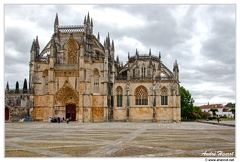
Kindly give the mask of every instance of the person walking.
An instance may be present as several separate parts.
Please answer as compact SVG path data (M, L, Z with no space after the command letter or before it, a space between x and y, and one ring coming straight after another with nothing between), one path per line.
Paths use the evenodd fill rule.
M220 120L220 117L218 115L217 118L218 124Z

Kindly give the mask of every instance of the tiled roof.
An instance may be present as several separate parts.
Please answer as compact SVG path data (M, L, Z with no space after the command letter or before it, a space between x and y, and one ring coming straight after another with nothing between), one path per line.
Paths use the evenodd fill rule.
M223 108L223 105L221 104L210 104L206 105L198 106L202 109L206 109L217 108Z

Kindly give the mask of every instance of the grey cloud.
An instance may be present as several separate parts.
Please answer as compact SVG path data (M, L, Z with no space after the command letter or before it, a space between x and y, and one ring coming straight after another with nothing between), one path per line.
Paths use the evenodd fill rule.
M221 10L215 6L209 8L210 11L211 9L212 16L216 16L215 17L211 19L211 27L209 33L209 38L205 41L203 41L203 45L201 51L201 53L210 59L214 59L220 61L225 64L233 64L235 61L235 50L236 36L235 29L236 31L235 24L235 16L231 14L227 15L226 13L228 13L230 9L231 9L234 14L235 10L234 6L228 6L224 7L222 6L218 6L223 10Z

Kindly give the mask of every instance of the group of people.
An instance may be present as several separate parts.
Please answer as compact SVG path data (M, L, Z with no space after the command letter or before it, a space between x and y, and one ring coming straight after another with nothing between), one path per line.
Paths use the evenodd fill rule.
M55 118L49 117L49 118L48 122L51 123L57 123L55 122L60 123L65 121L64 117L62 118L59 117ZM67 125L71 119L71 116L70 118L66 118L66 119Z

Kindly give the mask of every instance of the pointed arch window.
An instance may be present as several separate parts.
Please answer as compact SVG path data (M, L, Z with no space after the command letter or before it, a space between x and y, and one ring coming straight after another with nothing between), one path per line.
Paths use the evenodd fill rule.
M68 64L77 64L78 62L77 54L78 50L79 47L77 42L72 38L72 34L71 37L66 45L67 53L67 57L68 55L67 60Z
M161 105L168 105L168 98L167 89L165 88L164 87L161 91Z
M122 98L123 94L122 96L123 92L123 91L121 87L118 87L116 91L117 93L117 107L122 107Z
M99 93L99 75L98 70L95 70L94 73L94 93Z
M139 86L135 91L135 104L138 105L148 105L148 94L147 89L143 86Z
M146 75L146 69L144 65L143 64L142 71L142 77L145 77Z

